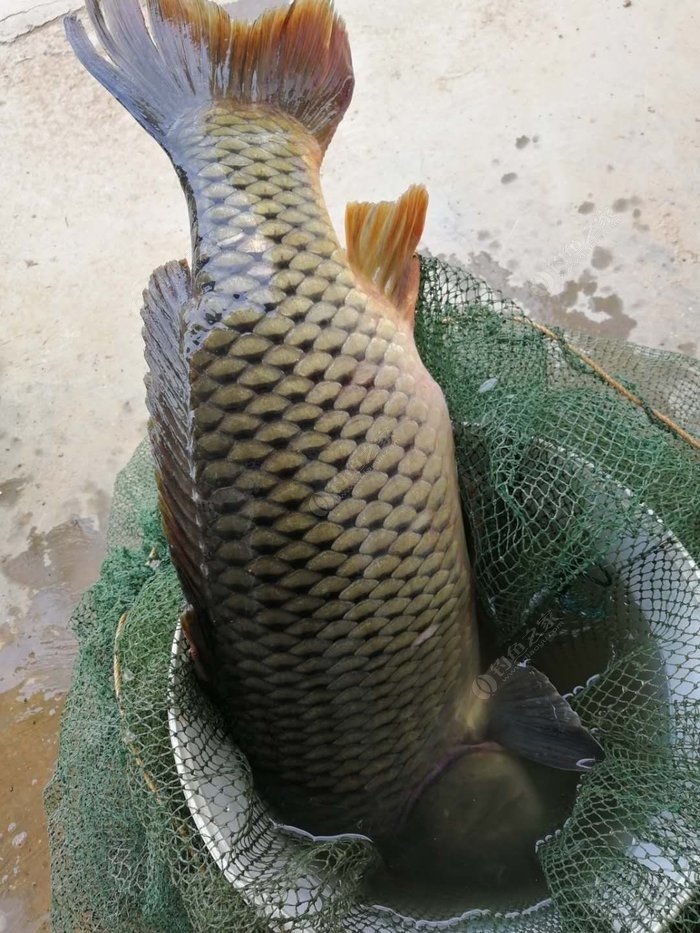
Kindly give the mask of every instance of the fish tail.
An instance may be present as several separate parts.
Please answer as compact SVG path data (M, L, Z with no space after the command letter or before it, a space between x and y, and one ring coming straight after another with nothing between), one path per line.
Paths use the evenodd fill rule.
M138 0L86 0L86 9L97 36L96 45L89 39L84 27L74 14L64 18L67 37L81 63L168 152L168 132L183 114L215 101L227 100L240 105L266 105L299 120L325 150L350 101L353 88L353 72L347 35L342 20L336 15L329 0L296 0L290 7L268 11L252 23L233 21L225 10L209 0L146 0L146 18Z

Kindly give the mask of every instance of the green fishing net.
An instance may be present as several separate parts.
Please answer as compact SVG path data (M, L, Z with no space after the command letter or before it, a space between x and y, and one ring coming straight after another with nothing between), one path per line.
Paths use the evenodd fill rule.
M605 746L606 760L582 779L568 816L536 848L547 890L534 901L507 891L493 904L486 895L418 902L408 889L379 901L364 885L378 857L361 837L321 841L292 834L276 823L254 790L247 762L229 741L218 715L194 678L177 628L182 599L157 516L152 465L145 443L116 481L107 552L100 579L84 596L72 619L80 650L62 724L58 764L46 794L51 850L54 931L249 931L385 933L435 929L481 933L687 933L700 928L700 574L694 561L700 557L700 365L694 360L618 342L546 329L465 271L424 257L415 336L425 362L445 392L454 426L461 488L473 555L484 638L495 660L483 679L484 689L497 689L510 664L531 657L555 679L560 658L581 653L589 640L602 644L601 663L573 692L571 703Z

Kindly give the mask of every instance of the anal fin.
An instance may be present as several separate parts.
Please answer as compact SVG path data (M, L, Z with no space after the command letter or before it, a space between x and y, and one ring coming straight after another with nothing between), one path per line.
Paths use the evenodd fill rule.
M419 285L419 265L415 252L423 230L427 208L428 196L424 185L413 185L395 202L355 202L347 205L345 223L348 261L356 274L370 283L397 308L401 316L412 324Z

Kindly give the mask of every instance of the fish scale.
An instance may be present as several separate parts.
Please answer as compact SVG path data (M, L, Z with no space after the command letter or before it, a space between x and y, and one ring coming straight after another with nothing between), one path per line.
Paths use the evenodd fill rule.
M190 183L197 224L193 281L203 294L188 323L195 330L208 314L217 322L202 333L190 358L197 484L208 509L205 539L215 672L210 674L240 741L256 767L274 775L287 794L309 793L324 814L323 830L346 826L349 812L355 825L375 830L377 803L386 821L393 821L407 790L427 777L435 752L435 727L464 675L469 589L449 423L443 400L422 370L408 330L390 317L380 301L364 293L336 239L314 178L313 140L292 121L253 110L242 117L221 106L203 114L201 125L172 143Z

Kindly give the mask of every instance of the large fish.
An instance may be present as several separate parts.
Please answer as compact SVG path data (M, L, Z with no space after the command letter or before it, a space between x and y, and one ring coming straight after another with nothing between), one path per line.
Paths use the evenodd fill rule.
M471 690L479 659L470 570L461 513L450 421L442 392L422 364L411 335L419 272L414 252L422 231L428 196L422 187L412 187L395 203L349 205L343 251L330 222L318 180L323 154L352 97L353 75L345 27L325 0L298 0L289 8L268 12L251 25L232 21L226 11L204 0L148 0L148 25L137 0L87 0L99 46L95 47L76 18L67 18L67 34L80 61L167 151L179 175L191 210L193 264L172 262L153 273L144 307L151 440L158 469L161 511L172 554L189 606L185 619L198 661L264 791L281 812L314 832L358 831L380 839L392 834L424 787L453 759L484 737L561 768L586 767L599 749L545 677L520 668L487 705Z

